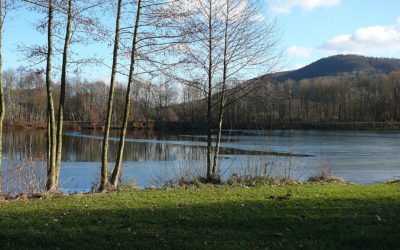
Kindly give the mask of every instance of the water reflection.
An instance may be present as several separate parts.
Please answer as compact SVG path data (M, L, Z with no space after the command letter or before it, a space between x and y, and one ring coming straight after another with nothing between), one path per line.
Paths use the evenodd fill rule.
M303 131L299 130L271 131L264 133L257 131L242 131L238 130L233 133L229 131L224 134L222 145L225 149L221 151L223 173L227 178L233 173L242 173L246 167L253 166L257 168L271 164L277 168L281 168L291 162L295 162L297 167L301 167L303 180L323 168L329 168L337 175L348 181L360 183L373 183L385 181L391 178L400 178L400 132L396 131ZM200 133L189 134L165 133L143 130L136 130L127 132L127 141L124 156L124 180L135 178L137 183L142 187L151 185L154 178L163 175L169 175L173 172L184 173L192 171L195 165L204 175L205 163L205 135ZM87 191L93 182L99 181L102 140L102 131L89 130L78 133L66 132L63 138L63 153L61 175L61 189L69 192L80 191ZM3 136L3 176L10 163L20 162L28 158L39 162L46 158L46 130L14 130L5 132ZM118 146L119 131L111 131L111 138L109 152L110 162L115 159Z
M199 159L199 156L203 154L205 149L201 147L193 147L189 145L179 145L159 143L125 143L124 161L163 161L188 160ZM46 131L42 130L17 130L4 132L4 158L11 160L22 160L32 155L35 159L44 159L46 154ZM102 135L101 131L90 131L82 131L80 136L67 133L63 135L63 146L62 161L79 162L97 162L101 161L101 155L102 145L100 140ZM164 134L157 134L153 131L136 130L127 132L127 139L131 138L155 141L177 141L181 139L178 135ZM115 159L118 148L118 141L111 140L109 150L109 160ZM112 131L110 136L115 138L119 136L118 131ZM96 139L84 136L94 136ZM198 141L193 136L193 142Z

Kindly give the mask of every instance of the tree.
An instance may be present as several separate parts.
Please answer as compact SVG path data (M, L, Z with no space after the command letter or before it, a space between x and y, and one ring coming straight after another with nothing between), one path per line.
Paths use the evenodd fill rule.
M114 94L114 86L116 78L118 58L118 54L120 39L120 20L121 16L122 0L118 0L117 7L116 21L115 28L115 34L113 54L111 74L109 94L107 106L107 114L105 126L104 131L104 136L102 148L102 154L101 177L100 190L106 189L108 185L108 149L109 143L108 143L111 124L113 110Z
M118 186L122 163L123 154L126 134L128 121L129 111L130 113L131 89L132 83L134 80L134 75L135 65L137 58L136 59L137 47L137 41L139 29L140 19L142 8L142 0L138 0L137 5L136 15L134 28L132 40L132 44L130 61L129 76L126 94L125 99L125 108L124 115L123 119L118 152L116 163L111 177L110 184L115 188Z
M46 81L47 103L47 178L46 187L47 191L57 191L56 164L56 145L57 141L56 132L56 126L54 106L53 97L53 89L51 75L52 66L53 46L53 38L52 40L53 32L53 21L54 5L53 0L49 0L48 3L47 40L47 47L46 70Z
M71 62L70 44L87 40L89 37L79 37L80 34L88 34L96 36L95 40L104 35L100 27L97 33L93 31L97 24L96 19L89 14L85 16L83 13L93 9L102 4L103 0L83 0L78 3L71 0L63 0L59 1L51 0L21 0L24 2L31 4L33 9L37 11L46 13L46 19L35 28L40 31L46 30L47 40L47 47L35 46L23 49L30 61L33 61L35 65L40 65L44 56L46 63L46 81L47 103L47 136L48 140L47 147L47 176L46 189L51 192L57 191L58 187L61 164L63 122L64 118L66 91L68 67ZM62 49L56 47L56 51L62 51L61 58L60 98L58 105L58 109L57 120L55 114L53 96L52 75L54 51L55 45L53 41L54 37L58 39L58 44L62 44ZM73 62L80 65L91 61L87 59L85 60L77 60ZM55 22L55 12L58 13L59 21ZM63 20L66 15L66 22ZM54 31L61 32L56 34ZM62 31L64 27L65 32Z
M68 0L67 5L67 19L65 35L64 42L64 46L62 56L61 82L60 97L59 103L57 124L56 139L56 158L55 173L56 171L55 178L55 185L58 186L59 181L59 177L61 165L62 147L62 138L63 124L65 101L65 92L67 80L67 73L68 55L71 38L71 27L73 14L72 13L73 6L72 5L72 0Z
M0 0L0 168L2 164L2 142L3 126L3 122L5 114L5 108L4 97L3 88L2 61L2 43L3 27L4 23L3 4L3 0Z
M12 0L0 0L0 168L2 165L2 147L3 123L5 115L6 110L5 109L4 95L3 84L3 72L2 62L3 64L2 52L3 32L5 19L8 11L14 6L14 1Z
M128 75L127 89L125 95L125 101L121 131L116 162L110 180L110 188L118 188L125 145L125 140L132 103L132 87L134 84L136 89L142 89L142 86L151 83L146 86L163 82L162 73L174 67L180 63L180 59L171 56L181 42L181 32L168 17L172 16L164 7L168 2L156 0L149 0L145 1L139 0L134 2L136 8L130 13L135 13L135 21L133 26L121 28L123 31L122 33L131 35L130 40L130 45L124 45L122 49L125 53L130 55L128 67L120 66L128 69L127 77ZM173 17L181 16L183 14L177 14ZM105 172L102 172L103 176L105 176ZM105 183L106 179L101 181Z
M222 47L222 86L219 92L219 100L212 105L218 105L219 111L217 119L217 133L216 142L214 148L214 157L211 176L214 180L219 178L218 168L217 164L218 160L222 128L223 118L226 106L235 102L247 95L257 87L259 86L259 79L253 79L240 83L239 85L229 89L227 85L229 81L232 83L237 81L242 78L241 74L250 75L252 78L261 66L263 73L270 72L275 65L277 57L276 51L275 24L266 24L259 12L259 2L255 1L233 0L226 0L222 9L223 30Z
M188 6L190 14L180 22L192 32L187 32L188 42L182 45L182 50L187 62L186 67L178 73L177 79L185 84L203 90L206 101L207 150L206 169L207 180L211 182L218 182L217 165L223 117L225 107L244 97L254 89L260 81L256 79L249 81L256 74L269 72L274 64L278 54L274 51L276 47L275 30L274 22L266 23L259 11L259 2L243 0L197 0L188 2L183 6ZM213 137L212 128L217 123L217 142L213 146Z
M400 72L398 71L396 72L392 72L389 76L390 81L392 84L392 88L394 99L394 100L398 100L393 103L395 103L395 111L393 115L393 119L394 117L397 121L398 120L400 119L400 105L398 99L399 101L400 97Z

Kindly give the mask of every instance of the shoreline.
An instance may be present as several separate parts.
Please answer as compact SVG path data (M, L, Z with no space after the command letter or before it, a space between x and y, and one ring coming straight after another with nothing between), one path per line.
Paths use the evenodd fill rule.
M11 194L7 194L0 192L0 202L11 202L25 200L40 200L44 197L56 197L83 196L81 195L88 196L102 194L110 194L129 191L141 192L156 191L181 190L194 190L206 188L236 188L243 187L247 188L264 187L283 187L287 186L294 187L307 186L311 185L315 186L338 185L361 186L372 187L370 186L400 185L400 179L393 178L388 181L365 184L361 183L348 182L341 178L334 176L327 179L319 180L318 177L309 177L314 179L312 180L303 181L289 180L280 180L273 178L255 177L251 179L232 179L218 183L210 183L202 182L201 178L189 181L182 179L177 183L168 185L161 187L148 186L143 188L139 187L135 184L124 184L115 190L110 190L103 192L94 191L78 192L67 192L59 191L55 193L40 192L38 193L22 193L12 196Z
M262 130L266 131L273 130L350 130L400 130L400 122L344 122L322 123L304 123L295 122L291 123L286 123L282 124L274 123L261 125L257 123L240 123L229 126L226 125L222 128L225 130L229 129L236 130ZM137 122L131 122L131 126L128 127L129 130L137 130L148 131L152 130L165 131L198 131L196 130L202 131L206 129L206 125L202 123L172 122L155 122L148 126L141 124L136 126ZM90 123L76 123L69 121L65 121L64 126L65 129L78 131L83 130L103 130L105 124L99 123L94 124ZM40 122L36 123L12 124L4 124L5 129L24 130L38 129L39 130L46 130L47 128L45 122ZM117 130L121 128L118 126L112 126L110 130Z

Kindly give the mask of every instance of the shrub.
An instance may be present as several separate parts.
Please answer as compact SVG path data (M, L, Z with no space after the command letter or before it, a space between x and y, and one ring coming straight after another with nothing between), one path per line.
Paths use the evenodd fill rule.
M338 177L334 175L332 171L328 169L322 169L317 175L313 176L308 179L309 182L328 182L341 183L345 183L345 181L341 178Z

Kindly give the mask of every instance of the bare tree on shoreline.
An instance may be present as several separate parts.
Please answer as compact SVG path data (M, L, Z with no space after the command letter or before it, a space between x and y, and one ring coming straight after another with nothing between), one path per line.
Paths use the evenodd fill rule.
M276 26L275 22L266 23L263 16L259 13L259 1L227 0L224 3L222 17L223 21L222 56L222 74L221 85L217 100L211 106L218 108L216 139L214 149L213 162L211 174L214 181L220 178L218 168L219 153L224 113L227 106L239 100L253 91L259 86L260 81L257 79L252 79L245 81L241 80L238 86L234 86L232 83L244 77L249 77L249 74L253 75L262 68L264 72L271 72L279 59L279 53L277 53Z
M223 117L226 106L238 100L254 89L257 81L249 81L255 74L268 72L270 67L279 56L274 50L276 46L275 36L275 23L270 21L268 23L260 13L260 2L243 0L197 0L193 1L184 1L191 15L181 21L181 25L188 27L192 30L189 34L189 42L183 45L182 53L187 59L187 65L177 74L177 78L185 84L203 91L206 104L205 113L207 133L206 174L207 182L218 182L219 178L217 165L219 154L219 149ZM216 122L217 126L217 141L213 145L213 126ZM235 86L233 82L241 83Z
M109 136L111 124L113 110L114 94L115 89L114 86L116 78L117 71L118 57L119 46L120 40L120 26L121 10L123 2L122 0L118 0L117 7L116 21L115 28L115 36L114 43L112 64L110 84L109 94L107 108L107 114L105 126L104 131L104 136L102 148L101 177L100 188L99 186L100 191L106 189L108 186L108 158Z
M47 30L47 48L45 52L40 46L26 49L27 55L33 58L38 58L38 62L46 61L46 67L45 71L46 79L47 105L47 113L46 117L47 123L47 173L46 190L55 193L58 189L61 164L63 125L65 105L68 65L70 61L69 57L71 57L70 45L80 39L73 40L74 34L81 32L91 32L90 27L96 25L92 18L86 18L82 13L95 7L101 5L104 1L87 1L79 7L73 0L65 0L61 1L49 0L41 1L21 0L30 4L34 10L46 13L46 20L38 25L37 30ZM60 93L59 97L57 119L54 107L53 92L52 70L54 67L53 63L54 49L55 48L53 40L54 36L60 39L63 44L61 59ZM60 34L55 34L54 29L56 26L59 33L63 24L59 21L56 25L54 21L55 12L61 15L66 15L66 19L64 37ZM80 31L75 30L80 26L84 28ZM75 63L81 63L86 60L79 60ZM45 54L45 60L41 59ZM89 27L86 31L86 26Z
M110 188L115 188L119 185L125 144L125 139L131 112L133 86L137 94L137 88L141 89L143 85L149 86L158 82L165 82L162 77L163 72L171 69L180 63L179 58L174 58L171 56L180 43L183 36L180 30L175 28L172 22L164 18L170 14L163 8L169 2L155 1L151 0L147 1L140 0L132 2L136 9L130 13L135 13L135 22L133 27L127 27L119 28L123 34L131 35L130 41L131 45L126 45L122 46L121 50L130 55L128 71L128 78L121 132L119 142L117 156L115 164L110 180L106 180L107 162L107 157L104 155L108 145L108 139L106 139L106 131L103 144L102 167L102 172L100 190L107 188L107 184ZM106 124L106 130L107 130L111 121L111 113L109 109ZM112 98L109 98L108 107L111 107ZM117 58L117 51L114 51L114 58ZM119 66L126 69L121 63ZM116 37L115 41L121 39ZM113 67L117 65L113 63Z
M2 153L3 145L2 141L3 135L3 124L6 110L5 105L4 99L3 78L3 55L2 51L3 47L3 37L4 25L5 21L8 11L9 11L15 7L15 1L13 0L0 0L0 169L1 171L2 161Z
M2 50L3 34L4 20L5 18L3 12L3 0L0 0L0 168L2 164L2 146L3 122L5 114L5 107L4 98L3 87L2 60L3 62L2 55Z
M51 75L52 66L53 46L53 42L52 38L53 34L53 22L54 4L53 0L48 0L48 17L47 40L46 81L47 103L47 176L46 189L49 191L53 191L57 190L56 173L56 144L57 140L56 133L56 126L54 106L53 95L53 89Z

